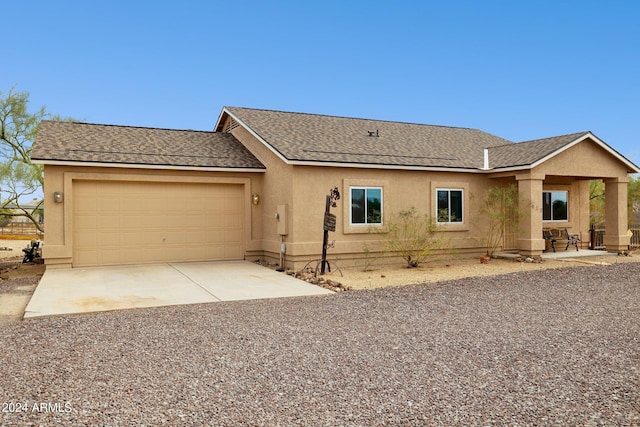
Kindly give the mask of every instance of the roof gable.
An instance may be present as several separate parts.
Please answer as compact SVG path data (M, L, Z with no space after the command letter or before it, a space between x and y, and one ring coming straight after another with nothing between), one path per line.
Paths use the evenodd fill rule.
M569 149L574 146L587 140L592 141L606 151L616 160L624 164L628 173L636 173L640 172L638 167L589 131L570 134L516 143L516 144L494 147L489 149L489 167L493 170L498 169L533 168Z
M209 168L265 169L261 162L230 134L187 130L177 130L51 121L42 121L32 151L32 159L37 163L82 163L139 166L145 166L194 169Z
M578 138L588 134L588 131L566 135L522 142L490 148L489 152L490 168L494 169L496 168L520 166L529 166L571 143Z
M285 162L295 164L326 164L389 167L462 169L474 170L483 166L483 148L514 143L476 129L460 128L353 118L230 107L225 107L216 127L221 132L225 113L249 130Z

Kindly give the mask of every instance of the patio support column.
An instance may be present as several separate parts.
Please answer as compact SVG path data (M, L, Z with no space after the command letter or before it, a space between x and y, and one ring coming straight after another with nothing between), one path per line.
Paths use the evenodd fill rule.
M631 240L627 234L628 228L627 188L629 180L628 176L621 177L604 180L605 186L605 228L604 243L608 252L618 252L627 250Z
M530 207L530 214L522 215L519 221L519 225L518 250L522 255L535 256L541 255L545 248L545 241L542 235L543 222L542 219L542 206L541 208L544 174L529 173L515 176L518 183L519 202L521 207Z

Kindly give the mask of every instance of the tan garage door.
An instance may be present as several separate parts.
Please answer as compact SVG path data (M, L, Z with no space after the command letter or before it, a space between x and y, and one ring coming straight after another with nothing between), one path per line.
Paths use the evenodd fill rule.
M244 254L244 217L243 186L230 184L165 183L96 181L75 181L73 189L73 229L74 241L73 266L88 266L179 261L228 260L242 259Z

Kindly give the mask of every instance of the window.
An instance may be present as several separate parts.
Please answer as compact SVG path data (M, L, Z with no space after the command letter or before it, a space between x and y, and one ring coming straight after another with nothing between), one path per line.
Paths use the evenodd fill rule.
M436 192L437 206L436 217L438 223L463 223L463 189L437 189Z
M350 187L351 207L351 216L350 220L351 224L382 224L382 187Z
M568 221L568 191L543 191L543 221Z

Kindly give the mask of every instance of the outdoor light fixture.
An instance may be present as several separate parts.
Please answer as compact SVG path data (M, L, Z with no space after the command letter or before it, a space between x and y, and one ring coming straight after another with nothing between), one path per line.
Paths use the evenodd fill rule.
M59 203L63 202L63 193L58 191L57 191L53 193L53 196L54 202Z
M255 194L252 194L252 204L254 205L258 205L260 201L260 197L257 193L253 193Z

